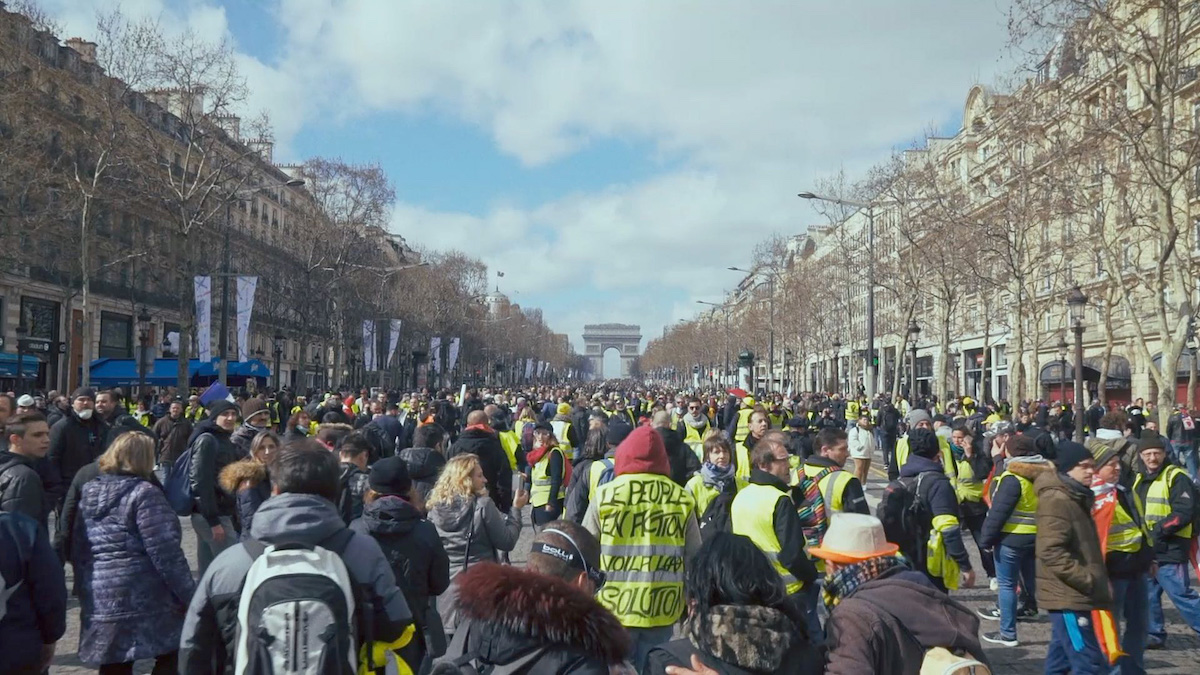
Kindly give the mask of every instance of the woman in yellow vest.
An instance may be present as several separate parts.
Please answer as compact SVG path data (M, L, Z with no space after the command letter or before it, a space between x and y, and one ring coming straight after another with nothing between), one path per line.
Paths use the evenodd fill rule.
M553 429L548 423L540 422L534 427L532 448L525 458L529 466L530 498L533 524L538 527L558 519L562 516L567 486L570 482L571 466L553 433Z
M728 508L737 491L746 485L746 481L737 477L733 461L734 452L729 437L715 430L709 432L703 443L704 461L701 471L690 479L685 487L695 501L702 535L706 540L711 537L716 529L704 527L707 523L728 522ZM726 509L724 514L709 513L709 506ZM716 501L717 496L726 494L726 499Z
M969 530L979 549L983 567L989 579L995 579L995 566L992 548L983 545L983 526L989 509L983 500L984 482L993 467L991 459L987 452L976 452L973 435L965 425L960 423L951 433L951 454L957 466L956 476L953 482L960 509L960 523L963 528Z

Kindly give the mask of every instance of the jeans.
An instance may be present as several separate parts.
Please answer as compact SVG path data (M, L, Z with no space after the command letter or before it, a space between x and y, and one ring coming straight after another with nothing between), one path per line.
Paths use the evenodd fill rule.
M1115 672L1121 675L1145 675L1144 654L1147 635L1148 615L1147 575L1143 574L1132 578L1111 578L1114 597L1117 601L1114 612L1121 648L1126 655L1119 659ZM1121 626L1124 622L1123 632Z
M661 627L647 628L628 627L627 630L633 642L632 663L639 674L645 670L648 653L654 648L673 639L674 635L674 627L670 625Z
M1056 675L1067 674L1078 675L1107 674L1110 668L1097 640L1090 613L1062 611L1050 611L1052 633L1046 658L1044 671L1046 675Z
M219 517L219 523L225 531L225 537L221 543L217 543L213 537L212 528L201 514L191 514L191 522L197 537L197 563L200 576L202 576L209 565L221 552L239 541L238 533L230 517L224 516Z
M1018 607L1018 581L1023 582L1028 593L1032 597L1034 589L1033 585L1036 558L1034 549L1018 549L1001 544L995 548L995 567L999 590L998 605L1000 612L1000 634L1007 639L1016 639L1016 615Z
M1157 574L1149 578L1147 586L1149 605L1149 618L1148 635L1160 641L1165 641L1166 635L1161 597L1164 590L1187 624L1200 635L1200 596L1190 585L1188 566L1181 563L1169 564L1160 563Z
M889 480L894 481L899 477L899 467L897 464L895 455L896 453L897 437L893 435L884 434L882 442L880 446L887 468Z
M1194 482L1200 482L1200 457L1194 445L1190 443L1185 443L1171 442L1178 459L1179 464L1183 466L1193 481Z
M824 644L824 635L820 618L820 612L822 592L822 578L818 577L815 581L808 585L800 591L792 595L793 603L800 608L804 616L810 643L814 645Z

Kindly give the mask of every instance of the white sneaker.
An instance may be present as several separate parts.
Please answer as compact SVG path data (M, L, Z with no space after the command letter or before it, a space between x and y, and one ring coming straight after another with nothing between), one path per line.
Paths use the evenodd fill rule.
M998 578L992 578L989 583L989 587L992 592L998 592Z

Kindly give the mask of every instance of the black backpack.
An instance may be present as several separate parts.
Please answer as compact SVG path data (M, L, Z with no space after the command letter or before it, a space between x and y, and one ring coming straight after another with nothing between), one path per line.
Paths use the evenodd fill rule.
M372 421L362 427L360 431L364 436L371 446L371 450L368 463L372 464L381 459L391 457L395 454L395 444L384 429Z
M707 541L718 532L732 532L731 511L732 502L737 492L722 491L711 501L699 521L700 532L703 541Z
M898 545L901 553L912 563L914 569L924 570L927 557L927 541L932 529L932 512L927 503L929 488L937 477L938 471L926 471L915 477L902 477L888 484L877 507L876 515L882 524L887 541Z
M460 625L444 656L436 660L431 671L431 675L513 675L531 672L548 650L543 646L532 649L508 664L488 664L482 661L479 654L469 651L468 641L474 622L468 621L464 625Z

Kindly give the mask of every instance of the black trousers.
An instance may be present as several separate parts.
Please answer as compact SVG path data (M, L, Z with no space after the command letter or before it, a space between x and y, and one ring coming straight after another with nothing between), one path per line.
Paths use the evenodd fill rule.
M160 655L156 658L154 667L151 675L173 675L178 672L178 651ZM133 675L134 662L125 662L127 663L105 664L100 666L99 671L100 675Z

